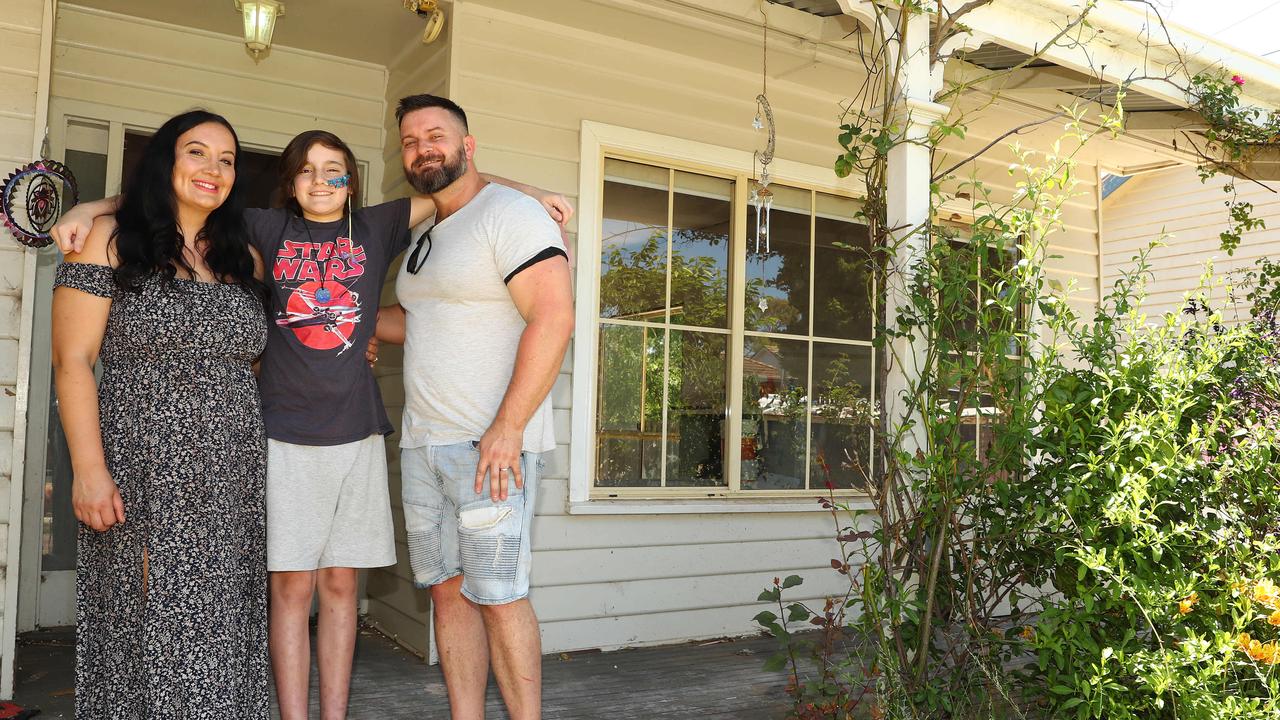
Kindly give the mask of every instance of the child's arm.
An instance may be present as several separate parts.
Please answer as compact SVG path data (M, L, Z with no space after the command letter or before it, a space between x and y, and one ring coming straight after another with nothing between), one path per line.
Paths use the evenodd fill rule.
M51 236L64 254L81 253L96 217L107 215L113 215L118 211L121 195L116 195L100 200L81 203L68 210L58 221L51 230Z
M564 228L575 213L573 206L563 195L495 175L480 173L486 181L504 185L537 199L554 221ZM411 196L412 205L409 226L414 227L432 216L435 209L433 201L428 196Z

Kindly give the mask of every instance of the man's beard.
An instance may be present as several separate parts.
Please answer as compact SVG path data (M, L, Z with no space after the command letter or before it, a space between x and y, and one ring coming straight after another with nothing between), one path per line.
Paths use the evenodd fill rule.
M422 166L427 158L420 159L413 168L406 168L405 173L407 181L419 194L430 195L439 192L463 176L467 170L468 166L464 148L460 146L455 161L451 163L445 157L437 168L429 169Z

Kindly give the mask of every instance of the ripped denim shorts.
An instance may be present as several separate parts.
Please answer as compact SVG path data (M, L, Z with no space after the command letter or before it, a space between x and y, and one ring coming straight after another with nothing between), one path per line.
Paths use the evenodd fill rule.
M531 560L530 531L534 515L536 489L541 462L538 453L521 453L522 490L515 487L514 481L509 482L507 500L494 503L489 496L488 479L481 495L474 492L474 478L480 455L476 444L470 441L455 444L401 449L401 485L410 562L416 586L425 588L462 575L462 594L477 604L498 605L520 600L528 595Z

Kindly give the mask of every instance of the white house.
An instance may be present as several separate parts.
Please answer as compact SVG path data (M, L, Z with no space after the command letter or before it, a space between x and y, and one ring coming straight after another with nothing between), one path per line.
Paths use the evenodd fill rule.
M532 595L547 652L670 642L751 632L756 594L776 576L801 573L807 599L836 589L832 519L814 503L833 443L862 444L808 396L839 372L872 393L876 366L866 288L840 269L841 247L867 237L855 217L861 187L833 173L840 102L864 82L866 69L855 53L870 17L863 0L543 0L457 0L443 4L447 29L432 45L421 44L424 22L393 0L290 0L269 54L256 64L246 53L233 0L2 0L0 18L0 165L15 167L40 156L47 129L48 153L75 169L85 198L117 192L132 150L169 116L197 105L227 115L263 167L300 130L325 127L349 141L364 166L368 203L404 195L392 109L402 94L446 94L468 110L482 169L569 194L580 209L574 228L577 333L553 393L558 440L539 497ZM1127 78L1155 73L1171 57L1142 4L1103 0L1091 18L1096 32L1023 64L1079 12L1079 0L998 0L964 17L969 32L943 50L964 51L936 68L928 62L929 17L910 22L904 107L916 132L956 110L996 102L937 158L918 146L900 146L890 155L889 209L895 223L927 219L930 173L996 140L995 149L966 168L1006 199L1014 193L1001 133ZM0 488L5 590L0 605L0 697L12 694L15 633L72 620L75 525L68 502L70 477L51 403L48 314L55 252L26 250L5 238L0 241ZM1082 309L1099 301L1104 273L1102 173L1134 174L1156 163L1193 163L1172 141L1188 100L1165 83L1139 81L1128 98L1131 132L1086 148L1079 169L1088 191L1068 203L1049 267ZM400 565L368 574L367 611L372 620L410 648L429 653L428 596L412 587L403 543ZM1222 65L1249 76L1248 100L1273 107L1280 102L1280 68L1176 26L1171 42L1195 69ZM752 127L760 92L766 91L777 124L772 249L757 251L747 197L764 137ZM945 106L933 102L945 81L1018 66L1001 88L980 82ZM394 423L403 397L394 353L386 352L378 370ZM1019 134L1023 146L1048 148L1062 126L1049 122ZM636 276L665 281L629 286L611 272L629 263ZM837 473L831 478L856 500L855 478ZM653 242L657 258L643 268L635 254ZM695 269L701 282L664 282Z
M1108 287L1124 272L1135 268L1134 256L1167 233L1168 238L1162 246L1151 249L1147 258L1151 272L1145 309L1151 322L1166 314L1181 312L1187 294L1197 290L1210 262L1214 279L1224 279L1256 267L1261 257L1280 258L1280 195L1276 194L1276 184L1236 180L1236 187L1241 199L1254 204L1256 217L1264 221L1266 226L1243 234L1238 248L1231 255L1221 249L1219 234L1226 225L1227 197L1222 189L1229 178L1219 176L1203 183L1194 168L1177 165L1132 176L1104 199L1104 272ZM1217 290L1219 300L1224 299L1222 289Z

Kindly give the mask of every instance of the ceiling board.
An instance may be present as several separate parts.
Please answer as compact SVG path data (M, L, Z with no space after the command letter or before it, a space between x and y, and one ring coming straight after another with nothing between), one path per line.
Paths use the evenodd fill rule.
M769 0L773 3L786 6L822 17L829 17L841 15L842 13L838 0Z
M425 21L403 8L402 0L285 0L285 14L277 21L272 45L297 48L386 66L424 31ZM233 0L76 0L76 5L239 37L243 32L242 15L236 11Z

